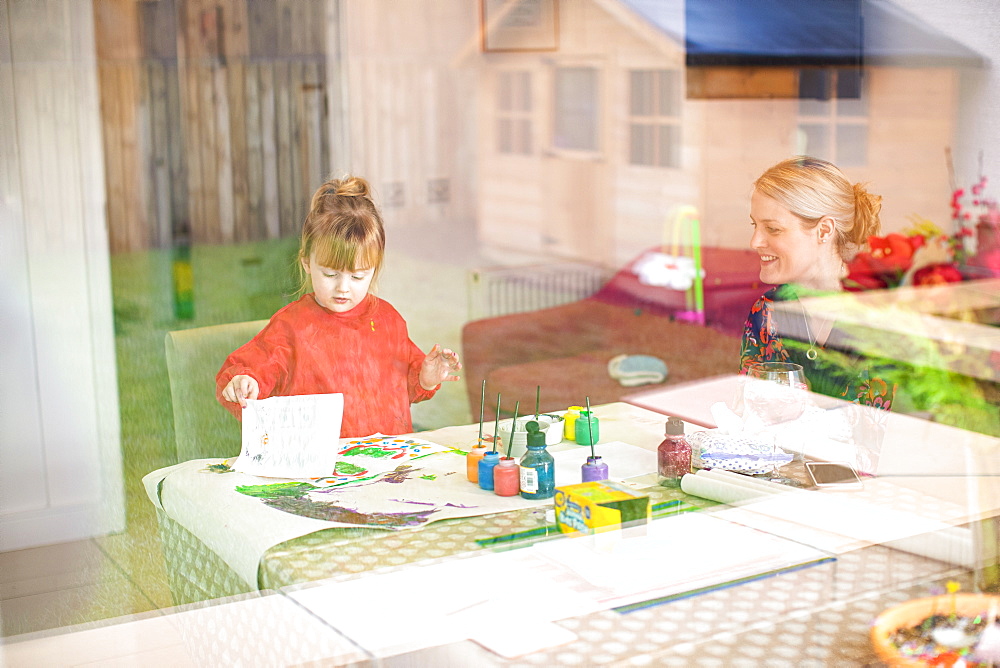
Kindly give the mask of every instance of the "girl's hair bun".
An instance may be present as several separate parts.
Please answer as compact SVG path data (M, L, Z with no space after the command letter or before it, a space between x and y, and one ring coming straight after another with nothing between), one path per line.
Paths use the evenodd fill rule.
M361 197L370 197L371 188L367 181L363 178L355 176L349 176L342 179L335 179L328 181L329 189L333 191L333 194L340 196Z

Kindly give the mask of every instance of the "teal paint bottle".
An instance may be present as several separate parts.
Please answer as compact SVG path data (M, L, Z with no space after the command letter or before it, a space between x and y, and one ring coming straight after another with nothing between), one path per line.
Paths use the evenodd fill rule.
M523 499L545 499L553 497L555 488L554 481L555 466L553 456L547 452L545 440L545 433L540 431L537 422L531 421L526 424L527 434L527 451L520 461L520 494Z

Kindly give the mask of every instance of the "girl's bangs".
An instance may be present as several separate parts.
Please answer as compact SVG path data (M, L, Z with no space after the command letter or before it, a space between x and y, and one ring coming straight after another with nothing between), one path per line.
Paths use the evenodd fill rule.
M376 244L360 244L333 237L325 237L315 240L312 249L316 262L321 266L342 271L349 271L371 269L378 269L382 260L382 254Z

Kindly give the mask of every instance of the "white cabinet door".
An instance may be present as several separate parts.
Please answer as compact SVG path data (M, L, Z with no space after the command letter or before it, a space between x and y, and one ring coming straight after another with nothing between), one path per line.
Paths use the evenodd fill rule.
M0 0L0 43L0 340L0 552L104 534L125 528L118 403L100 121L92 6L90 0Z

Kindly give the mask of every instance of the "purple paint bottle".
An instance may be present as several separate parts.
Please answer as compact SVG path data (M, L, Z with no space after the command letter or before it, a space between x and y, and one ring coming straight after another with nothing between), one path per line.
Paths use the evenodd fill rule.
M601 461L601 456L589 456L585 464L581 466L582 482L606 480L608 479L608 465Z

